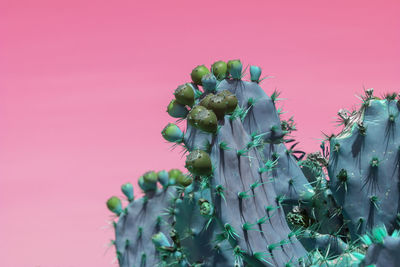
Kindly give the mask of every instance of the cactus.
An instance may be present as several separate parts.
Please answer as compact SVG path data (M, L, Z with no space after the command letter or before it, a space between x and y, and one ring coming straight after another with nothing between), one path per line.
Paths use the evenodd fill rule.
M335 199L342 208L345 219L349 221L347 225L353 238L366 233L375 227L384 225L391 232L397 227L396 218L399 211L399 157L400 127L398 119L399 112L396 100L374 98L372 90L367 90L362 100L362 105L360 109L344 116L342 110L341 115L344 128L339 134L330 139L330 147L336 149L330 153L328 171L331 179L330 188Z
M365 258L360 266L369 266L373 265L380 266L397 266L400 260L400 254L398 253L400 249L400 234L399 230L395 230L390 236L383 225L382 227L376 227L369 233L364 235L362 238L363 241L368 248L366 252Z
M296 129L293 119L281 120L282 110L276 106L281 93L275 90L269 97L261 87L261 67L250 65L250 81L243 80L246 70L239 59L214 62L209 70L204 64L192 69L191 81L178 86L166 111L179 122L187 119L185 133L175 123L168 123L161 133L165 140L183 148L186 153L185 167L189 173L176 169L145 172L137 181L145 196L134 199L132 184L126 183L120 188L130 204L123 209L120 198L112 197L107 201L107 207L119 218L115 224L116 238L115 243L119 266L184 266L188 267L235 266L361 266L396 266L398 260L400 215L399 204L400 197L399 186L400 136L397 128L400 105L396 93L386 94L382 99L374 96L372 90L365 90L360 110L351 112L339 110L339 123L345 126L339 134L328 136L321 142L321 152L307 154L299 149L291 134Z

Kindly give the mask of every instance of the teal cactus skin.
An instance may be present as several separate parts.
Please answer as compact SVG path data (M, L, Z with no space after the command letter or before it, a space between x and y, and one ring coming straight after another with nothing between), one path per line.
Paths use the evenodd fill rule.
M129 202L132 202L134 199L134 194L133 185L129 182L127 183L126 183L121 186L121 190L123 193L127 198Z
M167 107L167 111L170 116L176 118L185 118L187 115L189 111L188 110L184 105L180 104L174 99L173 98Z
M331 152L328 169L331 180L330 188L337 203L342 207L345 218L348 222L348 226L353 239L371 230L377 226L384 225L391 231L397 227L396 219L398 211L398 203L400 194L398 183L398 145L400 141L398 133L400 129L398 119L399 111L395 100L379 99L373 96L373 90L365 91L361 108L343 121L344 127L341 133L330 139L330 147L334 148L339 145L340 149Z
M241 79L242 77L242 68L243 68L242 64L240 60L230 60L228 63L228 71L232 78L235 79Z
M256 82L259 83L260 81L261 72L262 72L260 67L256 66L250 66L250 70L251 80L252 82Z
M202 77L202 86L204 90L204 91L210 93L210 92L214 92L216 91L217 83L217 79L212 73L208 73Z
M361 238L364 243L368 248L360 266L397 266L400 260L400 256L399 252L400 248L400 233L398 229L394 230L390 236L387 231L387 230L384 226L380 226L372 229L372 231L368 233L361 237Z
M398 263L400 216L398 179L400 175L400 143L398 131L399 102L395 93L386 95L383 99L373 96L373 90L366 90L361 109L350 113L339 111L344 130L337 135L327 136L321 144L322 152L307 154L296 147L298 143L288 135L296 129L293 120L281 120L282 110L276 107L279 94L276 90L269 97L260 86L261 67L250 66L250 81L244 81L241 61L237 59L227 62L219 61L214 63L209 72L203 64L191 73L193 83L185 83L193 92L194 102L174 101L170 111L173 117L186 120L187 126L184 134L176 125L170 124L163 131L163 138L182 147L187 154L185 165L189 172L185 174L178 169L147 172L137 180L145 195L141 198L133 200L133 188L126 184L120 187L131 203L123 210L120 200L115 197L109 199L106 206L119 217L115 224L116 235L115 245L119 266L183 266L187 267L260 266L394 266ZM197 85L202 85L204 93L197 90ZM191 106L190 113L184 105Z
M178 126L172 123L169 123L162 131L162 135L166 141L173 142L179 143L183 141L184 134L183 133Z
M162 170L157 173L158 179L158 180L163 187L167 187L169 184L169 173L167 171L163 170Z

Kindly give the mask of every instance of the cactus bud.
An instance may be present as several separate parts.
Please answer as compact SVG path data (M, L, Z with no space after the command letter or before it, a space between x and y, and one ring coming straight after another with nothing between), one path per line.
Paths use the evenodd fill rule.
M232 60L228 61L228 71L233 79L241 79L242 69L242 64L240 60L238 59L236 60Z
M236 108L238 104L238 100L236 96L234 95L229 95L225 97L225 100L227 104L226 114L232 114Z
M195 175L208 175L212 173L212 165L211 160L209 156L205 151L199 150L194 150L188 155L186 159L185 166L189 171Z
M165 247L169 247L170 245L170 244L167 238L162 232L158 232L158 233L153 235L152 237L152 241L156 248L159 249Z
M175 118L185 118L187 115L189 111L188 110L185 106L177 102L175 98L174 100L173 98L167 107L167 111L169 115Z
M129 182L127 183L126 183L121 186L121 190L126 197L127 197L129 202L132 202L134 200L134 196L133 185Z
M257 66L250 66L250 71L251 81L254 82L258 83L261 75L261 68Z
M192 184L192 179L190 177L183 174L182 174L178 176L177 175L176 182L176 183L184 187L186 187Z
M212 206L209 202L208 200L202 198L200 199L199 199L198 203L200 207L200 214L203 216L208 216L212 215L213 211L213 207Z
M217 95L209 99L209 107L216 115L218 119L219 120L223 119L224 116L227 110L227 101L225 101L225 97L220 95Z
M175 90L174 94L177 102L181 104L181 105L185 105L192 106L194 103L195 99L195 95L194 88L189 84L191 83L187 83L182 85L181 85Z
M217 122L217 118L214 112L205 108L205 107L198 105L192 109L188 115L188 123L193 126L197 128L206 132L212 133L216 132L218 126Z
M203 65L200 65L198 66L192 70L191 76L193 83L195 83L197 85L202 85L202 80L203 76L211 72Z
M121 214L122 210L122 206L121 202L119 198L115 196L109 198L106 204L107 204L108 209L114 213L119 216Z
M227 68L227 63L223 61L217 61L212 64L211 70L212 72L218 80L222 80L226 78L228 67Z
M202 77L202 85L205 92L215 92L216 90L217 80L215 76L211 73L208 73Z
M183 175L181 171L178 169L172 169L168 172L169 180L169 184L172 185L176 184L178 179L179 179L179 176Z
M143 176L140 177L138 182L139 184L139 185L144 192L151 191L155 191L157 188L157 181L158 177L156 173L153 171L148 171L150 172L146 172Z
M210 93L206 95L199 103L199 105L204 107L208 109L209 109L209 103L212 97L213 98L215 95L212 93Z
M179 127L172 123L170 123L161 131L163 138L170 142L174 142L179 143L183 141L184 134L183 133L180 129Z
M167 171L163 170L162 170L157 173L158 179L158 180L163 187L167 187L169 184L169 175Z

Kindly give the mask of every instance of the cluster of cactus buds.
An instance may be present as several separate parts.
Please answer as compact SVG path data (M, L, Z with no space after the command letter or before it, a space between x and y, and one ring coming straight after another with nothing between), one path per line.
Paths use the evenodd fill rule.
M225 115L232 114L238 105L238 101L235 95L227 90L223 90L217 92L218 86L221 81L227 78L237 79L240 80L242 76L242 62L238 59L227 61L217 61L212 64L210 70L204 65L199 65L192 70L191 77L192 82L188 82L178 86L174 93L175 98L170 102L167 108L168 113L172 118L182 119L186 118L189 124L196 128L208 133L216 133L218 126L218 120L223 119ZM182 143L184 134L175 124L169 123L162 131L162 135L167 141L175 143ZM258 67L252 66L251 71L253 78L258 80L262 70ZM198 86L202 86L203 92L199 90Z
M148 171L138 178L138 184L144 193L153 192L158 189L158 182L165 189L172 185L186 187L192 184L193 180L190 175L184 174L181 170L177 169L172 169L168 171L162 170L158 172L152 171ZM111 196L107 201L107 206L109 210L118 215L120 215L123 211L121 200L116 196ZM134 202L134 189L132 183L128 182L121 186L121 190L129 202Z
M232 114L236 108L238 104L238 100L237 100L236 96L229 91L228 90L224 90L219 92L219 93L215 95L212 93L206 95L198 104L214 112L218 120L222 120L224 116L228 114Z

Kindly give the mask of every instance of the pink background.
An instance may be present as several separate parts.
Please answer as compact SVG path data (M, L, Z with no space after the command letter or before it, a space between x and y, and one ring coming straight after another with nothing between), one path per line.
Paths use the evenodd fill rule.
M342 107L350 108L360 102L354 95L362 93L363 86L375 88L376 94L400 89L400 1L255 1L123 1L84 1L2 0L0 7L0 266L23 266L58 267L87 266L111 266L115 253L113 248L106 252L106 245L114 236L109 224L111 216L104 203L110 195L120 195L120 184L133 180L149 169L159 170L175 167L183 169L184 161L177 150L170 152L170 145L162 139L160 132L167 123L175 121L164 112L175 88L190 79L189 73L198 64L210 65L213 61L240 58L244 64L255 64L263 67L264 73L276 77L261 84L269 95L276 86L287 100L280 103L289 116L294 115L298 126L297 139L301 141L300 147L309 152L318 150L321 132L338 132L334 127L336 112Z

